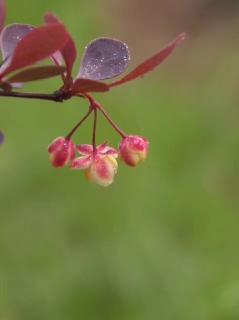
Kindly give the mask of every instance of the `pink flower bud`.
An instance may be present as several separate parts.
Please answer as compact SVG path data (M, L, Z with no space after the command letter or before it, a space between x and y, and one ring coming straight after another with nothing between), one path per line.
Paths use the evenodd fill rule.
M121 157L126 164L130 166L135 166L142 162L146 159L148 151L148 147L149 143L147 139L143 137L137 136L129 135L122 140L120 146L120 153Z
M72 141L63 137L58 137L50 144L48 148L48 152L50 153L50 160L53 166L57 168L62 167L63 167L69 164L72 159L73 161L75 154L75 149L74 145Z
M92 162L88 169L85 170L85 175L87 179L93 182L102 186L107 186L113 183L115 174L117 173L118 164L114 156L109 155L105 155L107 156L96 157Z

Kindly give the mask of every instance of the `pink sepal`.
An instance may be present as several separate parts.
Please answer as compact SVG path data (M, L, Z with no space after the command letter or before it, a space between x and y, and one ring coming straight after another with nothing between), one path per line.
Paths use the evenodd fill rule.
M85 155L91 155L93 152L93 146L88 144L80 144L82 145L78 145L77 144L76 149L80 154Z
M65 138L63 137L59 137L54 140L53 141L48 147L48 152L50 153L58 151L62 146L64 144L65 140Z
M107 146L107 142L106 142L104 143L103 143L97 146L97 152L102 153L103 153L108 149L106 148L110 148Z
M115 158L119 157L118 156L118 151L115 149L111 147L107 146L107 144L106 143L99 145L97 148L97 152L101 155L110 155L114 157Z
M91 157L82 156L84 157L75 158L72 162L70 167L71 169L80 170L84 170L90 167L90 166L92 162L92 161Z

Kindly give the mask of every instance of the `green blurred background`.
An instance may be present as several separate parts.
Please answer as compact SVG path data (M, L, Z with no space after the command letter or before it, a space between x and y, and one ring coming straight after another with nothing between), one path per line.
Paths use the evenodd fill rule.
M54 11L64 21L75 39L80 53L91 39L101 36L112 36L128 43L132 53L132 67L156 51L182 31L188 32L187 41L155 72L142 80L117 88L106 94L96 95L112 116L128 133L145 135L150 141L150 153L147 161L140 168L130 169L121 164L114 185L104 189L88 183L80 172L52 169L48 160L47 146L54 138L67 132L87 110L87 105L83 100L75 99L62 104L40 101L17 100L1 98L1 128L6 134L5 144L0 148L0 320L156 320L239 320L239 199L238 195L239 161L239 95L238 87L239 75L238 54L239 2L230 0L129 0L87 0L48 1L8 0L8 23L22 22L40 25L44 11ZM98 142L106 140L117 146L119 139L104 120L100 119ZM54 79L28 85L27 91L52 92L61 83ZM91 120L75 137L78 143L90 143Z

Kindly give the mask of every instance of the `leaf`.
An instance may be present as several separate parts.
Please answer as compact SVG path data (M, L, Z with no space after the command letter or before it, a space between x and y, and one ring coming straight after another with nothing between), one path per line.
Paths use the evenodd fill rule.
M109 88L107 84L101 82L88 79L79 78L75 80L73 87L73 93L77 93L92 92L104 92L109 91Z
M61 50L61 53L65 62L67 70L67 73L70 75L72 71L73 66L77 56L77 52L75 44L72 38L68 32L68 40L65 45ZM44 18L46 23L49 24L56 23L60 23L60 21L54 14L50 13L46 13L45 17ZM59 63L59 57L57 58L55 57L57 62Z
M14 75L7 80L9 82L26 82L44 79L56 76L61 74L65 72L65 67L61 66L56 66L52 65L54 66L44 66L34 67L20 72L15 75Z
M109 79L115 77L124 72L128 65L130 57L128 46L124 43L118 40L107 38L99 38L92 41L86 48L82 61L79 74L78 74L77 78L85 78L93 80L98 80Z
M68 39L68 36L63 25L61 24L54 24L50 25L37 28L24 37L18 44L14 52L9 65L0 75L1 78L14 71L18 69L23 68L30 65L35 63L48 57L58 50L60 50L65 44Z
M6 15L7 7L6 9L6 4L4 0L0 0L0 33L3 28L5 23Z
M0 45L2 53L3 59L5 59L9 58L13 54L16 47L21 40L28 34L35 29L36 29L34 26L26 24L15 24L17 23L6 26L3 30L0 37Z
M154 69L164 61L185 38L185 33L181 33L173 42L170 43L163 49L151 57L137 67L127 75L121 79L110 84L108 85L111 87L123 84L129 81L131 81L137 78L142 77L147 73L151 72Z

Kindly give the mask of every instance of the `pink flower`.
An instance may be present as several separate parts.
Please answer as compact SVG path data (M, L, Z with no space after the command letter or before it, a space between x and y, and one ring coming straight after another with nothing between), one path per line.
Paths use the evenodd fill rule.
M135 166L142 162L146 159L148 151L148 147L149 143L147 139L143 137L131 135L129 135L122 140L120 146L120 155L123 160L127 165L131 166Z
M63 137L58 137L50 144L48 148L48 152L50 153L50 160L53 166L57 168L66 166L67 165L74 159L75 153L75 147L72 141Z
M94 146L86 144L76 146L77 151L83 156L76 158L72 161L71 167L72 169L85 170L85 175L87 179L93 182L102 186L107 186L113 183L114 177L117 172L118 165L116 159L119 153L115 149L110 147L105 144L100 144L94 152L93 147Z

